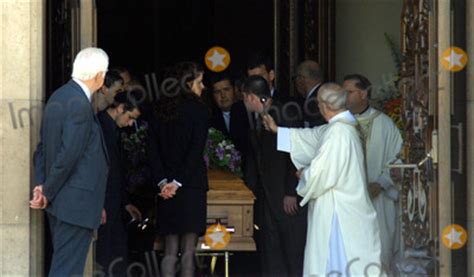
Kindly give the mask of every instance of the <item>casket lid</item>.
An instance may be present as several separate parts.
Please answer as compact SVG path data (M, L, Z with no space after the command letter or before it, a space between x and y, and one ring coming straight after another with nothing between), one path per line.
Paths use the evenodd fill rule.
M242 179L237 175L227 172L212 169L208 171L209 186L209 190L207 194L208 198L208 202L212 202L219 201L217 202L225 201L228 203L236 201L240 203L243 201L249 203L253 203L255 197L253 194L244 183Z

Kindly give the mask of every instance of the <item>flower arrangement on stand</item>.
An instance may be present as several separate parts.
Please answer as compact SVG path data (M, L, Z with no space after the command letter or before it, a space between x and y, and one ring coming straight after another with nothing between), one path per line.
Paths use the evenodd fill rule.
M236 149L234 144L221 132L214 128L210 128L208 133L208 137L204 153L204 159L209 170L210 169L217 169L233 173L242 176L241 163L241 156L240 152Z
M405 127L404 120L402 116L402 99L403 98L399 97L397 98L393 98L388 101L384 104L383 109L388 116L392 119L403 135Z

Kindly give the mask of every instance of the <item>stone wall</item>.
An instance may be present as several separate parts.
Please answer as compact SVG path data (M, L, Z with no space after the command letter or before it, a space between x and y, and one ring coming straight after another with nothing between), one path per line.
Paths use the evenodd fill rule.
M0 276L17 275L28 276L41 274L42 270L42 212L31 211L28 204L32 183L33 172L32 167L32 157L38 136L40 114L44 92L45 26L45 2L41 0L0 0L0 7L0 258Z

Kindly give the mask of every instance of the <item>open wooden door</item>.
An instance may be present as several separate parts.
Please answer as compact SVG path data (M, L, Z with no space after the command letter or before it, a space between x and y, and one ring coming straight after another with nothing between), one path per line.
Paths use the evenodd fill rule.
M437 51L434 47L436 36L436 10L428 1L418 0L404 0L401 19L401 46L402 60L399 86L402 98L402 115L404 119L404 150L402 154L403 164L394 167L403 168L403 180L401 184L400 212L401 220L401 260L398 264L402 273L409 274L417 273L433 275L437 270L436 262L437 250L436 244L437 238L438 180L436 175L438 120L437 95Z
M465 76L441 65L446 59L446 50L454 46L464 48L465 43L463 30L459 27L465 25L464 1L436 0L405 0L401 20L402 27L401 42L402 62L400 88L403 100L403 114L405 121L405 138L404 164L396 167L406 167L402 187L401 209L402 229L402 251L401 256L405 257L401 263L403 273L410 274L414 273L441 276L466 276L466 261L465 249L454 250L446 241L448 237L447 230L454 224L465 225L466 217L466 197L465 154L464 142L465 134Z

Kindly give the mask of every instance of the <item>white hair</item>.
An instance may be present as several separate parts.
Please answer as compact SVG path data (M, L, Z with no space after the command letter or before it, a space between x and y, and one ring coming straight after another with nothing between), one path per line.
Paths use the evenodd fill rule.
M327 83L322 85L318 92L318 101L322 102L326 104L330 110L334 111L338 111L345 110L346 108L347 93L342 87L335 83Z
M81 50L77 55L75 59L73 64L73 68L72 77L81 80L89 80L93 78L100 72L106 72L109 64L109 58L105 51L99 48L90 47Z

